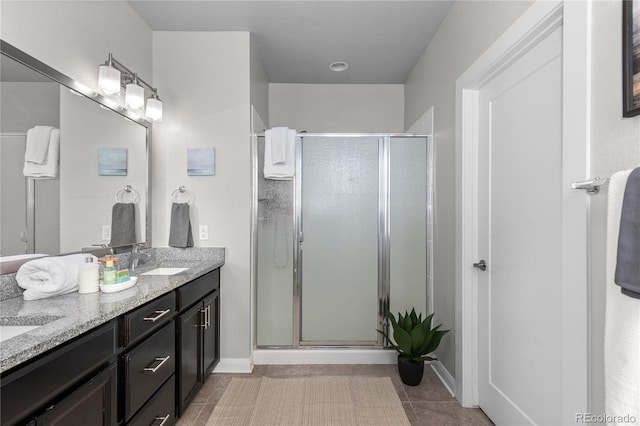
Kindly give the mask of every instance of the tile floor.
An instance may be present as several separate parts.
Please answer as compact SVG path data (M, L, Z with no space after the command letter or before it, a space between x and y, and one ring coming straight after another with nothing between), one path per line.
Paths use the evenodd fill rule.
M260 365L254 367L252 374L214 374L209 377L184 414L177 422L177 426L194 426L205 425L210 415L232 377L259 377L263 376L272 377L324 375L355 375L391 377L408 418L412 425L435 425L440 426L457 425L461 426L472 425L489 425L493 424L480 409L465 409L450 395L431 368L426 367L424 376L420 385L415 387L404 385L399 378L396 365Z

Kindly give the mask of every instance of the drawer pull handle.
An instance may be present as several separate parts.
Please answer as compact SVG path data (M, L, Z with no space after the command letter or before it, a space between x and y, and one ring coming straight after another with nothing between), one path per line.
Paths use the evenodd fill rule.
M158 420L162 422L157 426L162 426L169 420L170 416L170 414L165 415L167 416L161 417L159 416L154 418L156 419L154 420Z
M202 324L198 325L201 326L206 330L211 326L210 317L211 307L209 304L206 308L202 309L200 309L200 313L201 313L203 317L202 320Z
M154 362L161 361L154 367L146 367L145 366L144 371L149 371L153 373L155 373L166 361L170 359L170 357L169 355L163 358L159 357L157 357L155 358Z
M144 317L143 320L145 321L149 321L154 322L161 318L162 317L167 314L172 310L170 309L168 309L163 311L157 310L155 312L155 316L151 317Z

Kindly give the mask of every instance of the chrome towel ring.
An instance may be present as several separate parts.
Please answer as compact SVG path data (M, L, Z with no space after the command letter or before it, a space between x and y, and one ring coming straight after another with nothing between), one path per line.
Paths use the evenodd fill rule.
M120 203L132 203L137 204L140 200L140 196L138 192L131 185L127 185L122 189L116 192L115 198L115 202ZM128 196L130 199L128 202L126 199Z
M187 190L185 186L180 186L178 189L174 190L171 196L171 201L174 203L184 203L191 204L194 199L193 195L192 195L191 191ZM186 201L180 201L181 196L182 198L186 197Z

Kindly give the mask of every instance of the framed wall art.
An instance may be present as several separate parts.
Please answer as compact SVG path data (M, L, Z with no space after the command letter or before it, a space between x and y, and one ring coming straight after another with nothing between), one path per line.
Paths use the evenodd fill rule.
M632 117L640 114L640 0L623 0L623 104L623 117Z

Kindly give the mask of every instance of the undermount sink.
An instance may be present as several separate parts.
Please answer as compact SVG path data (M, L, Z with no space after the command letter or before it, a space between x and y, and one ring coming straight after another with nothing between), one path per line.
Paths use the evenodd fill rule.
M181 268L173 267L175 268L166 267L164 268L157 268L141 274L142 275L175 275L188 269L190 268Z
M24 333L31 331L40 327L40 325L0 325L0 341L4 341L12 338Z
M46 324L59 318L54 316L40 316L36 317L10 317L0 318L0 341L4 341L25 333L36 329Z

